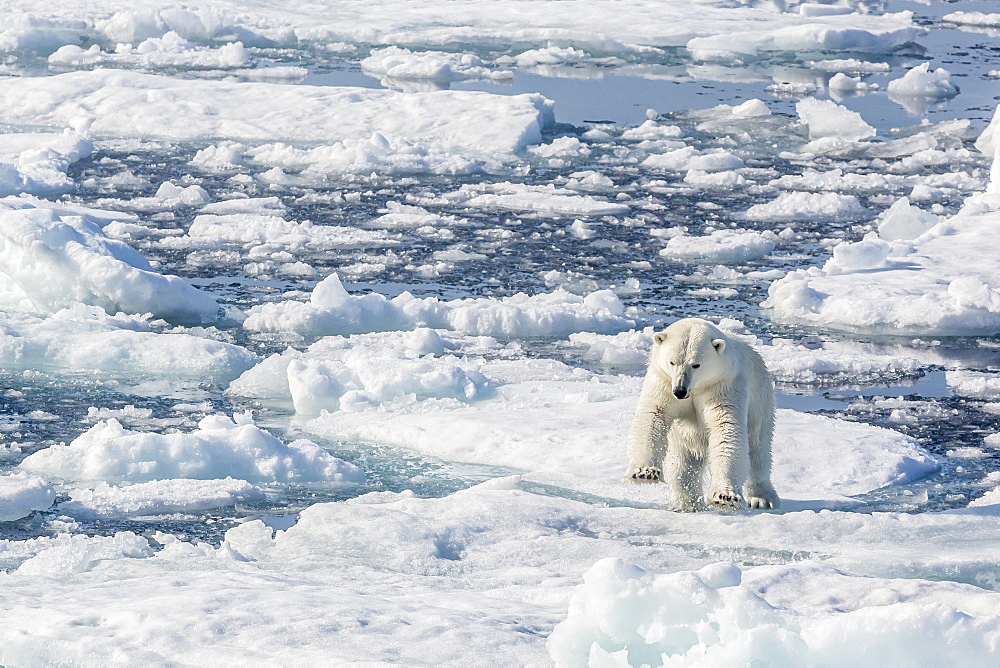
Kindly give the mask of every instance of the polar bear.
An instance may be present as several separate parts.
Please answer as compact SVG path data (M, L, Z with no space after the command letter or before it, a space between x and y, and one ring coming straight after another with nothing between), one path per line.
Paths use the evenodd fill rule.
M744 502L752 508L777 508L780 501L770 481L772 435L774 423L774 385L761 357L749 345L727 336L709 321L689 317L676 322L655 335L636 412L629 432L627 482L652 483L664 480L663 467L679 510L694 510L704 506L703 483L705 468L710 476L708 503L717 507L733 509L744 508Z

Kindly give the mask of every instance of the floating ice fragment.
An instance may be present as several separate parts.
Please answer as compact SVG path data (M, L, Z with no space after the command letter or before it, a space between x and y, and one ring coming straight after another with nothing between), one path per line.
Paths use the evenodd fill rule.
M714 231L708 235L700 237L688 236L677 236L670 239L666 247L660 250L659 256L684 261L710 262L722 264L739 264L765 257L774 250L777 237L772 231L760 232L756 231L723 229Z
M751 118L771 115L771 111L763 101L755 98L746 101L732 108L732 114L737 117L742 118Z
M0 474L0 522L7 522L23 518L36 510L44 510L50 507L55 499L55 492L52 486L39 477L22 472L11 474Z
M863 120L860 114L828 100L820 100L809 98L796 103L796 110L803 122L808 126L810 140L828 137L836 137L850 141L859 141L876 135L875 129Z
M70 489L70 501L61 502L59 511L78 518L91 516L108 517L136 517L176 513L188 513L199 512L236 504L258 502L264 499L264 491L245 481L228 478L222 479L201 480L185 479L158 480L122 486L114 486L102 481L92 488Z
M177 276L162 275L154 271L146 259L130 247L105 235L98 224L109 222L101 217L110 214L22 198L4 198L0 205L0 272L18 287L34 309L51 313L77 302L99 306L108 312L145 313L181 324L199 324L216 321L220 307L211 296L193 287Z
M182 204L188 206L200 206L206 204L210 199L206 190L198 185L184 186L178 186L168 181L164 181L158 188L154 196L168 204Z
M863 216L867 212L855 196L832 193L785 192L770 202L753 205L745 213L746 219L763 221L826 220L840 220Z
M556 187L550 184L546 186L536 186L507 182L464 185L458 190L443 194L438 198L424 200L420 203L456 205L472 209L502 209L533 212L542 216L576 215L589 216L622 215L632 211L628 205L609 201L599 196L583 195L575 191Z
M987 27L1000 27L1000 13L986 13L978 11L959 11L947 14L942 17L943 21L960 25Z
M832 77L828 83L828 89L833 93L841 94L870 91L878 88L878 84L870 84L862 82L861 77L852 77L840 72Z
M466 53L448 53L440 51L414 52L408 49L392 46L384 48L372 50L369 56L361 61L361 67L366 72L391 79L410 80L428 80L441 83L471 79L509 79L512 75L509 71L489 69L477 55Z
M56 444L32 454L20 463L20 468L67 480L95 480L141 482L174 478L211 479L231 476L242 480L268 482L325 481L347 484L363 483L364 475L357 467L334 457L312 442L302 439L286 444L254 425L249 415L236 413L232 419L219 415L204 417L194 432L161 434L127 430L115 419L100 422L68 444Z
M570 233L577 238L584 240L593 239L597 234L595 230L589 226L583 221L577 218L569 227Z
M622 139L631 140L651 140L675 138L681 136L682 132L681 128L675 125L663 125L654 120L646 120L640 125L634 128L630 128L621 134Z
M698 576L706 586L716 589L739 586L742 579L742 571L736 564L724 562L707 565L698 571Z
M959 91L950 81L951 73L942 68L931 71L929 62L925 62L909 70L903 77L889 82L887 89L890 97L899 97L912 96L933 99L946 99L957 95Z

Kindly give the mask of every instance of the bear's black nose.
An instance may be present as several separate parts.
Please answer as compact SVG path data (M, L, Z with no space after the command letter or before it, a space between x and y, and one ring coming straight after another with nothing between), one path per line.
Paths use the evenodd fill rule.
M681 400L687 398L688 392L686 388L682 387L678 387L673 390L673 394L677 399Z

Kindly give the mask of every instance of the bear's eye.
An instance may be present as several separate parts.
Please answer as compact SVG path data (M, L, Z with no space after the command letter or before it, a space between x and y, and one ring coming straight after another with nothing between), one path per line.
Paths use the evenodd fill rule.
M700 368L701 365L699 364L691 364L692 368L695 369Z
M676 363L672 361L668 363L672 366L675 366L676 364Z

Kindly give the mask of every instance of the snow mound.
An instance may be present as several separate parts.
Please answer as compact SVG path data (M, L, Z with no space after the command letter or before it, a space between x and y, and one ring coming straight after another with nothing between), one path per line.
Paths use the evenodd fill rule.
M75 517L136 517L178 513L189 513L213 509L236 504L257 502L265 499L263 490L245 481L228 477L224 479L199 480L189 479L175 479L157 480L125 486L113 486L101 481L94 488L70 489L70 500L59 504L59 511Z
M452 330L468 334L511 337L556 337L583 330L607 331L627 328L632 321L626 317L624 306L611 290L598 291L583 297L562 290L531 296L520 294L501 299L475 298L442 301L432 297L418 298L406 292L390 300L377 292L354 296L347 293L336 274L332 274L315 286L308 302L288 301L258 305L251 308L243 325L248 331L283 333L305 338L395 330L405 330L417 327Z
M885 241L893 241L915 239L930 229L940 221L940 217L911 205L907 197L903 197L898 200L888 209L879 216L878 228L878 236Z
M701 666L765 664L769 665L990 664L995 656L995 646L1000 640L1000 617L993 613L969 614L954 604L901 599L888 582L840 574L839 586L882 586L883 602L873 595L845 608L817 607L801 599L782 605L768 602L776 597L771 588L746 582L748 575L760 569L767 584L782 589L780 575L815 588L816 583L802 578L794 566L743 568L728 562L710 564L696 571L656 574L617 558L605 558L588 570L571 598L566 619L554 628L546 643L555 666L697 665Z
M94 136L133 137L179 141L210 141L222 139L275 142L325 143L367 140L377 133L463 156L485 158L512 154L540 141L542 130L553 121L552 103L538 94L507 96L469 91L442 91L407 94L386 90L226 81L186 80L114 70L93 70L25 80L12 78L0 81L0 110L8 121L66 128L71 119L87 114L95 119L90 129Z
M6 475L0 475L0 522L8 522L26 517L32 512L38 510L44 510L50 507L55 499L55 492L52 486L39 477L22 472Z
M20 197L8 197L0 200L0 282L8 293L7 300L27 302L32 310L51 313L78 302L102 307L105 311L152 315L172 322L198 324L216 321L220 307L211 296L191 286L179 277L159 274L142 255L122 242L108 238L101 230L101 224L108 224L107 213Z
M911 438L887 429L843 421L836 422L821 416L779 409L776 421L774 459L774 482L779 491L784 487L799 493L808 489L810 484L821 484L824 488L844 496L853 496L891 485L904 484L923 477L939 469L940 464ZM826 473L822 482L816 480L817 472ZM801 440L806 433L812 436L808 444ZM797 447L781 447L797 441Z
M302 439L286 444L254 425L249 413L234 415L233 419L220 415L204 417L195 431L188 433L155 434L127 430L115 419L99 422L67 445L58 444L37 452L24 459L20 465L21 469L67 480L93 480L139 482L177 478L208 480L232 476L242 480L266 482L323 481L346 484L363 483L364 475L357 467L334 457L310 441Z

